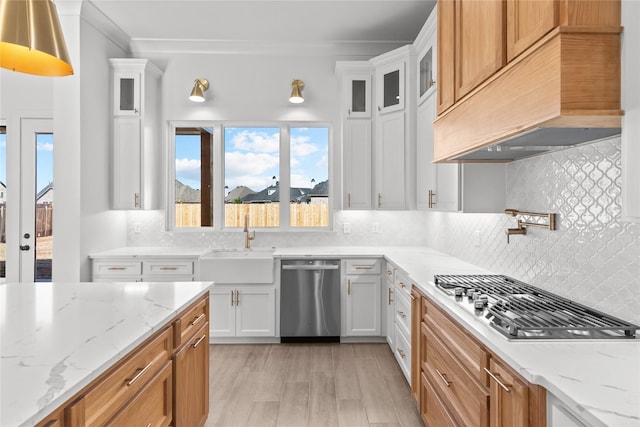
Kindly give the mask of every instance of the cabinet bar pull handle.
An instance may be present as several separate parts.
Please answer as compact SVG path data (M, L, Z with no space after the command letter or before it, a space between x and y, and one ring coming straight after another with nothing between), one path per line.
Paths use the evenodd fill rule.
M404 351L399 348L397 348L397 351L400 356L404 359L406 356L404 352Z
M351 196L349 192L347 196L348 202L348 208L351 208Z
M404 289L406 287L404 283L401 281L398 282L398 283L400 287Z
M382 207L381 206L381 193L378 193L378 208Z
M125 384L128 386L130 386L136 382L154 363L155 362L151 361L143 368L138 370L138 373Z
M350 291L351 287L350 279L348 279L348 295L350 295Z
M231 290L231 306L235 305L234 304L234 290Z
M148 427L152 427L152 425L153 424L149 423L145 426Z
M403 319L406 318L406 314L402 311L397 311L397 312Z
M390 276L393 274L392 271L388 270L387 271L387 275Z
M235 291L236 295L236 306L240 305L239 304L239 291L237 290Z
M197 317L190 323L192 326L199 322L201 319L205 317L205 313L202 313Z
M206 334L204 335L197 340L192 346L192 348L196 348L206 337Z
M177 267L161 267L160 270L165 270L174 271L178 269Z
M452 382L448 381L444 374L443 374L437 369L435 369L437 374L438 374L444 383L445 383L446 387L450 387L451 383Z
M391 298L392 290L391 288L388 288L388 305L391 305L392 301L392 296Z
M358 270L370 270L374 268L371 266L356 266L355 269Z
M412 293L410 295L411 300L416 300L416 296Z
M113 271L121 271L127 269L124 267L108 267L108 270Z
M138 207L139 205L139 197L138 193L134 193L134 207Z
M505 392L510 393L510 388L503 383L501 382L499 378L486 368L483 368L486 373L502 388Z
M436 203L433 200L433 198L436 194L432 191L434 190L429 190L428 193L428 206L430 209L433 208Z

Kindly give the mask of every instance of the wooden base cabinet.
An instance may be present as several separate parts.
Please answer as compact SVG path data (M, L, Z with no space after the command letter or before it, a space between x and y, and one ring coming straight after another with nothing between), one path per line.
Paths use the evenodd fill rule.
M175 426L203 426L208 416L209 388L209 324L205 322L195 335L176 353L174 361L175 365L174 378L175 393L174 412Z
M413 354L412 373L413 383L412 392L419 408L422 419L428 427L453 426L504 427L546 427L546 392L544 388L529 383L504 362L473 337L460 325L443 311L425 295L414 286L412 293L412 347L417 350Z
M170 321L166 326L145 341L37 425L41 427L65 426L70 427L111 426L200 427L204 425L209 413L209 333L209 297L205 295L196 301Z

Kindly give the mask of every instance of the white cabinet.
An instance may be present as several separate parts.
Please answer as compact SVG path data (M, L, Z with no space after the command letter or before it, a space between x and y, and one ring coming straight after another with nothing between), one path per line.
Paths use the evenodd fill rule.
M145 59L125 58L113 58L109 60L113 71L113 119L112 123L113 155L113 170L112 201L113 209L153 209L159 207L160 181L160 172L162 144L160 120L160 112L161 74L158 68Z
M161 281L193 281L195 276L196 257L190 258L182 258L178 259L145 257L130 256L126 257L92 258L92 281L97 282L128 281L146 282Z
M276 337L276 318L275 285L249 285L243 286L215 285L210 292L210 334L211 338L220 337Z
M582 420L556 397L551 393L547 391L547 427L585 427L590 424Z
M336 66L336 72L338 76L342 94L341 111L343 166L343 209L371 209L372 181L372 125L371 104L373 67L366 61L339 61Z
M374 167L375 182L374 195L374 207L378 209L409 209L415 206L415 108L415 98L407 95L414 93L415 81L412 77L416 74L414 68L415 56L412 45L408 45L379 56L370 60L376 69L376 101Z
M409 384L411 384L411 359L412 353L411 342L411 321L412 317L411 312L411 290L413 285L405 272L396 268L395 275L394 302L394 316L395 342L392 349L402 371Z
M433 80L436 67L437 50L436 9L434 9L416 39L414 46L417 53L416 66L416 89L414 97L417 101L416 126L416 204L418 209L446 211L459 211L471 213L494 213L503 212L506 207L506 165L502 163L433 163L434 145L433 121L436 117L437 82Z
M395 329L394 322L395 316L394 293L395 283L394 285L395 270L394 266L387 262L386 273L384 301L384 310L386 314L385 324L386 328L385 334L387 342L392 350L394 350L395 338Z
M640 81L638 77L640 73L640 58L637 54L637 47L640 43L640 3L632 1L622 1L622 23L624 30L622 37L622 108L624 112L622 119L622 132L621 136L622 156L622 217L629 221L640 222L640 176L640 145L638 141L640 137Z
M380 300L381 292L380 259L348 259L342 261L343 276L342 281L342 308L343 320L342 324L343 336L381 336L381 307Z

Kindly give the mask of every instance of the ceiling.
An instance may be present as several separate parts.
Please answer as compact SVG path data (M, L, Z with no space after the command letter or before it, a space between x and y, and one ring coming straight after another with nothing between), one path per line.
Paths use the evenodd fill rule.
M236 0L232 1L214 0L88 0L132 41L157 42L240 42L322 44L391 42L401 44L409 43L414 40L435 4L435 0L351 0L343 1L321 0Z

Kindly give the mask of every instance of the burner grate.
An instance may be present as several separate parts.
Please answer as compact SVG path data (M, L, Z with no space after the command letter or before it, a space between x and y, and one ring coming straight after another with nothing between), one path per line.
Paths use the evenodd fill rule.
M491 325L509 338L543 339L556 338L635 338L635 334L639 327L607 314L503 275L435 275L435 283L438 288L450 295L453 289L462 288L464 294L469 294L473 291L488 296L488 308L486 317L490 320Z

